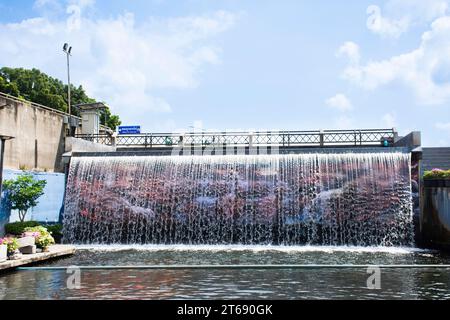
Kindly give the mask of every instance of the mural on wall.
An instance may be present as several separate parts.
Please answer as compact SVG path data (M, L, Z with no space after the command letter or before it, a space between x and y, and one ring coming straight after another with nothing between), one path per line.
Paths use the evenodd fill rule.
M47 184L44 190L44 195L38 199L38 204L35 208L31 209L26 216L26 220L32 220L44 222L58 222L60 219L60 215L63 203L65 183L65 178L64 174L58 173L34 172L26 172L31 174L36 178L46 180ZM12 210L8 204L7 193L3 191L2 201L0 208L0 233L1 235L3 225L9 222L14 222L19 220L18 213L14 210ZM3 176L4 180L13 179L25 172L17 170L4 169Z
M5 192L2 192L2 194L0 198L0 237L4 235L4 225L8 223L9 222L10 210L10 205L8 200L7 200Z
M309 244L366 246L371 245L413 245L413 236L410 170L410 155L402 153L362 153L358 154L319 154L247 156L125 157L84 157L72 159L66 191L64 222L65 241L77 243L232 244Z

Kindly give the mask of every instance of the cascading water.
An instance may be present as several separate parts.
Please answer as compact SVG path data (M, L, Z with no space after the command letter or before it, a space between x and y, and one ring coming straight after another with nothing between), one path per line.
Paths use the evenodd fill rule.
M162 244L248 244L390 246L408 246L413 244L410 162L409 153L310 154L290 155L173 156L163 157L146 156L129 157L76 157L72 159L68 178L65 202L64 225L65 241L72 243L107 244L115 243Z

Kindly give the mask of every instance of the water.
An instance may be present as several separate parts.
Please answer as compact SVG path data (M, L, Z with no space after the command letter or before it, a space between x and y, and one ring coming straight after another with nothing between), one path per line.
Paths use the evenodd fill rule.
M0 276L0 299L450 299L450 270L443 268L405 268L381 269L381 290L371 290L367 289L367 269L362 267L348 269L334 268L314 268L306 269L282 268L273 270L257 269L244 269L158 270L96 270L82 269L81 274L81 290L71 290L66 287L67 275L65 270L47 270L19 271ZM401 248L310 247L228 246L89 246L81 247L73 257L54 261L40 266L52 267L77 265L88 266L114 266L210 264L215 265L316 264L413 265L450 264L450 257L442 253L408 248Z
M413 246L413 236L410 166L410 155L402 153L362 153L358 154L319 154L247 156L125 157L81 157L72 159L69 173L65 203L64 228L65 242L82 244L183 244L212 245L226 244L265 245L290 245Z

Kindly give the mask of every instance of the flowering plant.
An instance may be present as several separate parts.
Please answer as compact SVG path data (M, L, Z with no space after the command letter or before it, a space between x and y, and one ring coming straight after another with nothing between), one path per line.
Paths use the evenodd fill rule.
M424 175L424 179L450 179L450 170L444 170L436 168L430 171L426 171Z
M51 245L55 243L55 241L50 232L44 227L40 226L26 228L25 227L24 234L35 237L35 242L38 247L44 249Z
M55 241L53 237L49 234L46 235L42 236L41 236L36 239L36 244L41 248L47 248L51 245L55 244Z
M0 238L0 245L7 245L7 249L8 253L13 253L20 247L16 238Z
M22 235L22 237L31 237L38 238L40 236L40 232L33 232L27 231L29 232L24 232Z

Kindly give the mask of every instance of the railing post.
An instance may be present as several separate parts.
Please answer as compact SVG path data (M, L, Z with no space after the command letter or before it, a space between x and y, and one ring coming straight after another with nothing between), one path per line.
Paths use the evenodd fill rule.
M320 147L323 147L324 145L324 131L322 130L321 129L319 134L320 136Z

